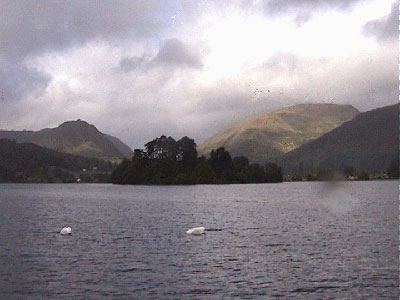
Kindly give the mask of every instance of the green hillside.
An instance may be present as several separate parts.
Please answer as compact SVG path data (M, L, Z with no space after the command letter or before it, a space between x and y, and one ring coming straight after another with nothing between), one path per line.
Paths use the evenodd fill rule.
M263 163L274 157L276 157L288 152L313 139L315 139L343 123L352 119L359 113L357 109L350 105L322 104L299 104L248 118L239 123L232 126L225 130L218 133L207 139L197 148L200 155L209 155L211 150L223 147L229 151L233 157L238 156L246 156L253 162L258 162Z

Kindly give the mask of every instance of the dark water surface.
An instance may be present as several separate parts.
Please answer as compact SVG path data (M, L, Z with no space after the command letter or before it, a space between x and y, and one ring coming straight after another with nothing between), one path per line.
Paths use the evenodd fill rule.
M58 185L0 184L0 299L398 299L398 181L372 181L334 184L322 183L296 183L245 185L152 187L72 184ZM223 231L210 231L201 236L190 236L185 233L189 227L202 226ZM61 236L58 231L65 225L72 226L72 236Z

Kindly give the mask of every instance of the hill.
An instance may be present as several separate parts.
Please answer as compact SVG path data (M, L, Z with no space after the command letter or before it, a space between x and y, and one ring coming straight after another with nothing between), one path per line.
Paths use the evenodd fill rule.
M295 172L300 173L315 172L319 169L328 169L342 172L346 166L350 166L359 171L366 170L370 172L386 172L389 165L398 155L399 143L399 110L398 105L392 105L361 113L352 120L347 122L318 138L284 155L280 161L285 173Z
M56 128L48 128L38 131L0 131L0 138L4 138L14 140L19 143L32 143L61 152L73 154L112 161L118 161L125 157L131 157L133 154L130 148L115 137L102 133L94 126L84 121L79 120L75 121L69 121L62 124Z
M209 155L210 151L222 146L229 151L233 157L238 156L246 156L253 162L259 162L263 163L272 158L277 157L294 149L307 142L320 136L347 121L351 120L359 113L357 109L350 105L322 104L299 104L248 118L209 138L199 145L198 149L199 155Z
M91 181L102 182L106 181L114 166L109 162L93 158L88 158L59 152L30 143L19 143L6 139L0 139L0 182L76 182L79 176L83 181Z

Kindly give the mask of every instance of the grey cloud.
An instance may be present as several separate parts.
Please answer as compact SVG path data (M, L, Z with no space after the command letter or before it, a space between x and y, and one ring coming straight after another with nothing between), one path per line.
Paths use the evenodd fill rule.
M302 1L296 0L271 0L267 2L266 7L270 13L274 14L288 11L291 8L305 8L309 9L326 8L330 8L345 9L349 7L356 2L361 0L300 0Z
M398 39L399 30L398 25L399 27L398 16L399 18L398 6L397 2L392 4L392 9L389 15L378 20L374 20L369 22L364 25L363 29L363 33L368 36L374 36L377 40L381 42L388 41L393 41Z
M178 39L167 39L164 43L160 48L158 53L156 57L154 58L154 62L168 65L181 66L185 66L193 68L202 68L203 66L200 56L192 51L190 51L188 47Z
M83 44L94 39L124 40L132 38L139 39L150 36L155 32L161 31L164 22L161 16L163 3L154 0L146 1L135 0L129 1L120 0L112 1L70 0L66 1L50 0L46 1L26 0L1 0L0 5L0 55L2 62L0 73L2 80L0 84L4 97L10 100L19 99L25 95L44 88L49 78L37 70L27 68L23 65L23 61L49 51L58 51L66 48ZM132 68L133 64L126 61L122 68Z
M351 104L362 110L367 110L395 103L398 90L397 67L397 49L389 47L382 47L378 54L374 55L362 55L353 59L338 59L332 58L306 59L285 53L278 53L267 61L262 67L266 71L265 78L272 79L275 77L289 78L291 83L291 90L285 91L285 97L291 98L290 103L303 102L307 101L316 102L327 102Z
M298 13L294 20L297 26L300 26L304 24L310 20L311 20L312 16L312 13L309 11L305 11L307 12Z
M138 0L128 1L119 0L113 1L104 1L76 0L60 1L52 0L46 1L24 0L17 1L9 0L2 0L0 4L0 46L0 52L10 58L18 59L30 54L37 54L49 50L57 50L74 45L84 43L89 40L96 38L124 39L146 37L162 29L164 21L161 16L163 2L157 1L142 1Z
M295 23L300 26L310 20L312 17L313 12L320 10L329 9L334 9L345 10L350 8L356 3L363 0L300 0L269 0L264 2L264 9L267 14L271 16L278 16L286 14L293 14Z
M300 63L300 58L292 54L288 53L277 53L268 59L264 65L264 67L270 70L272 70L276 72L287 71L291 71L291 72L295 71L298 67Z
M367 110L388 105L398 103L398 56L397 47L381 49L381 56L373 57L369 57L361 60L357 66L349 76L348 78L344 78L343 81L347 81L349 85L353 85L354 86L346 96L349 102L354 103L362 110Z
M158 51L158 53L152 58L149 54L144 54L141 56L134 56L122 58L119 63L119 68L125 72L130 72L138 69L147 70L161 66L166 66L178 68L190 68L199 69L203 67L203 63L199 54L192 50L179 39L174 38L165 40Z
M194 113L208 115L206 114L224 113L226 114L233 111L242 110L248 106L248 98L245 92L237 87L236 88L232 82L226 81L221 81L216 85L209 89L204 90L199 93L199 98L195 104L192 108Z
M129 72L137 69L144 65L145 61L145 57L144 55L142 56L138 56L126 57L120 60L119 64L119 68L123 71L125 72Z
M0 98L1 102L17 101L22 99L26 96L32 93L39 92L43 91L47 86L50 80L50 76L33 68L26 67L21 64L8 64L4 62L0 64Z

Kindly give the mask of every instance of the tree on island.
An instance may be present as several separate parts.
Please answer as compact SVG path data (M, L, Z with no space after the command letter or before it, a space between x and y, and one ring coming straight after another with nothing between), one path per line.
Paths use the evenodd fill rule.
M274 182L282 182L283 178L282 170L278 165L271 163L264 168L258 164L250 164L248 158L244 157L236 157L232 159L231 154L222 147L211 151L210 156L208 159L203 156L197 157L196 143L190 138L186 136L177 141L174 138L163 135L145 144L145 150L136 149L131 160L124 159L114 171L112 175L112 182L119 184L204 184L227 183L251 183Z
M217 178L226 181L231 181L233 177L233 162L231 157L228 151L227 151L222 147L216 150L212 150L210 154L210 157L209 162L213 170L215 171Z
M284 181L283 180L283 175L282 170L276 163L270 162L271 163L267 163L265 170L266 176L266 181L269 182L275 183Z

